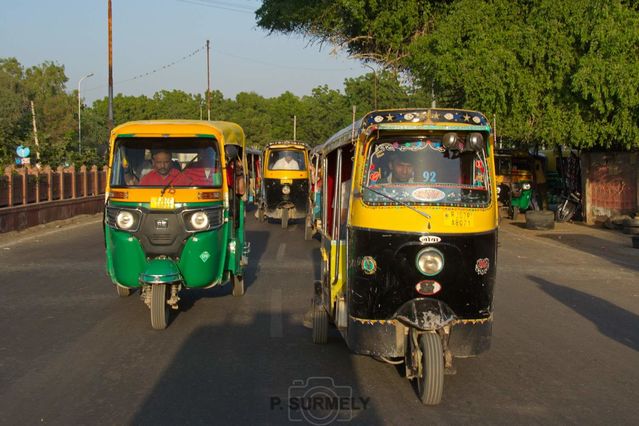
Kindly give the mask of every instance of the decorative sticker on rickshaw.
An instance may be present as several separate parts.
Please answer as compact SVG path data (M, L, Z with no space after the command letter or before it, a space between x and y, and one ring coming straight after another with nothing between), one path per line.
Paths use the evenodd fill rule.
M448 211L444 213L444 221L445 225L453 227L473 227L473 212L464 211L458 210L460 211Z
M489 258L481 258L476 260L475 270L478 275L484 275L488 272L490 264Z
M150 209L175 209L175 199L172 197L151 197L150 204Z
M412 193L412 197L417 200L424 202L436 202L441 200L446 197L446 193L436 188L431 188L425 187L423 188L419 188L415 189Z
M207 251L205 251L201 253L200 256L199 256L203 263L206 263L207 261L211 256L209 252Z
M361 261L360 265L363 272L367 275L371 275L375 273L377 269L377 264L374 258L370 256L364 256Z

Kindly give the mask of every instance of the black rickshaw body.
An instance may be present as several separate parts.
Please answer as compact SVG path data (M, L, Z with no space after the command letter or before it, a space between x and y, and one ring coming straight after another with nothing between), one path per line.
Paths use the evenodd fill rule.
M498 210L494 160L494 144L488 119L478 111L445 109L376 110L337 133L318 149L322 162L322 258L321 279L315 287L315 306L323 306L353 352L372 356L385 361L406 362L406 377L427 380L422 368L434 359L423 358L425 351L417 349L427 342L438 347L447 368L452 368L452 359L479 355L489 348L492 331L493 293L496 277ZM421 399L425 403L437 403L442 394L435 392ZM321 340L321 328L315 326L318 309L314 308L314 339Z
M306 217L309 198L310 181L309 164L309 146L303 143L295 141L279 141L268 144L264 150L263 160L262 187L260 203L260 217L282 220L283 226L286 219L301 219Z

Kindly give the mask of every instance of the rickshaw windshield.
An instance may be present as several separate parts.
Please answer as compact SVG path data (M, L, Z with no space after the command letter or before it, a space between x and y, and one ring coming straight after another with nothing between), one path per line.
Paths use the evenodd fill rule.
M167 185L174 187L220 187L222 183L222 176L218 144L214 139L206 138L134 138L118 138L115 145L110 183L112 187L163 187Z
M496 170L495 171L497 175L510 175L512 167L512 157L507 155L495 155L495 166Z
M268 170L292 170L305 171L306 167L304 155L304 152L299 150L281 149L276 150L271 150L268 159Z
M392 199L399 203L417 204L454 205L473 207L488 205L490 200L489 187L489 176L486 155L483 150L478 152L470 151L463 152L447 150L442 145L440 139L435 137L423 138L402 138L385 138L371 142L367 159L364 180L363 199L366 204L392 204Z

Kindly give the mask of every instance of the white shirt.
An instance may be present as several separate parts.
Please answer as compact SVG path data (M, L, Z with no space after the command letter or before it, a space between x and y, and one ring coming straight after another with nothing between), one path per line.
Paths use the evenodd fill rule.
M281 158L275 162L271 169L274 170L300 170L299 164L298 164L296 160L292 159L290 162L286 161L286 158Z

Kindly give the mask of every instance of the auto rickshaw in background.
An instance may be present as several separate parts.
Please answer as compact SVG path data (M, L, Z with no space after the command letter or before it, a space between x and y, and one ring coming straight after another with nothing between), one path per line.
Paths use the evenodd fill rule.
M511 151L512 162L511 177L511 194L512 206L511 219L515 219L517 214L525 212L532 209L539 210L538 203L534 196L533 185L533 158L527 151Z
M438 404L442 398L444 373L454 373L453 358L475 356L489 349L492 334L493 290L496 276L498 209L494 169L494 150L489 122L479 111L446 109L407 109L374 111L337 133L320 146L322 176L321 277L315 284L312 306L312 336L315 343L327 343L329 321L333 322L351 350L391 364L404 364L406 377L416 381L419 397L424 404Z
M261 183L262 177L261 178L262 172L261 168L262 162L262 151L254 148L250 148L246 150L247 166L247 175L249 184L247 194L247 201L256 205L259 205Z
M116 127L111 134L104 217L104 235L106 251L106 269L120 296L129 296L134 289L139 289L141 298L150 309L152 328L163 329L168 325L170 309L177 310L181 290L207 288L231 282L234 296L242 296L244 292L243 270L247 263L248 244L245 240L244 219L244 203L241 199L245 184L242 172L245 167L244 134L240 126L227 122L167 120L130 122Z
M258 220L262 221L266 218L279 219L283 228L287 228L289 220L306 219L309 199L310 180L309 175L309 146L301 142L295 141L279 141L268 144L264 150L263 165L262 195L257 213Z
M514 218L514 209L512 201L512 191L511 187L512 183L512 156L508 151L502 150L497 150L495 154L495 165L496 185L498 197L499 211L499 218L506 216L510 218Z
M311 186L310 187L308 208L305 226L305 240L310 240L318 231L321 226L321 212L322 190L321 155L316 146L310 152L309 157Z

